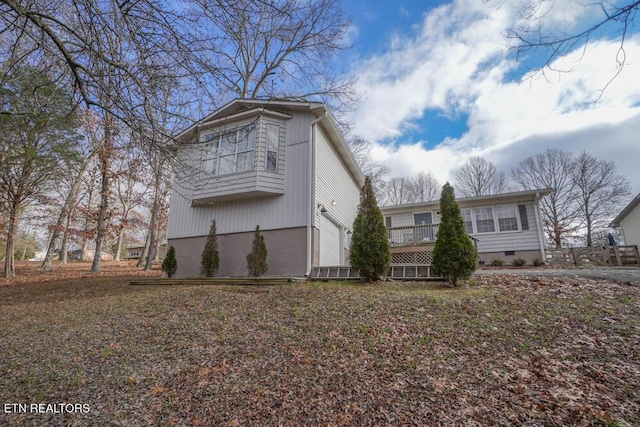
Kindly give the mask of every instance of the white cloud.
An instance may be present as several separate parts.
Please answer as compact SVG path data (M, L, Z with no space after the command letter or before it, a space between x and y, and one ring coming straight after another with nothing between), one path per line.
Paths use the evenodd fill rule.
M640 157L640 144L629 144L617 127L640 114L640 81L636 78L640 64L640 35L631 36L625 43L626 63L624 70L615 79L619 41L603 40L590 42L585 52L579 49L564 57L557 58L551 67L568 72L531 73L516 81L507 81L508 73L514 70L514 63L510 61L503 34L518 23L518 15L506 7L485 9L483 1L461 0L438 7L426 14L420 30L411 36L396 36L387 52L372 57L358 65L359 83L367 99L354 115L355 132L376 143L375 158L387 162L393 175L410 175L421 170L429 170L442 180L451 179L453 171L472 154L521 161L514 155L499 155L513 146L522 147L523 142L543 148L544 143L553 140L555 144L566 144L568 150L577 151L588 148L606 153L621 152L618 162L622 173L639 175L625 167L628 156ZM417 120L428 114L454 115L462 112L468 115L468 131L459 138L441 141L436 148L427 150L420 143L402 144L403 133L418 126ZM580 24L585 9L576 7L573 1L556 1L560 6L545 15L546 22L562 22L567 25ZM585 136L584 129L599 128L602 145L625 145L625 150L598 150L598 144L591 140L589 144L569 143L566 135ZM640 192L640 182L636 182L634 190ZM503 164L506 172L513 165Z

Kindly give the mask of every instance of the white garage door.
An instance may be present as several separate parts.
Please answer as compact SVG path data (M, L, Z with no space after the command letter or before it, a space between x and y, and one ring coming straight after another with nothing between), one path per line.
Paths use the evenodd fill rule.
M320 266L333 266L340 265L340 232L338 226L325 217L321 215L320 224Z

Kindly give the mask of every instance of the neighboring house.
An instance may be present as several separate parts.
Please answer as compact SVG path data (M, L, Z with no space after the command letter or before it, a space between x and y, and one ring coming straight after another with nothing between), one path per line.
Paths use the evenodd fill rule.
M82 249L76 249L78 250L68 251L68 258L74 260L82 260ZM110 261L114 260L114 254L106 251L101 251L101 260L106 261ZM93 249L88 249L85 254L86 258L91 260L94 258L95 250Z
M175 246L178 266L176 277L199 276L201 256L212 220L216 219L220 257L219 276L239 276L247 274L246 256L251 250L255 227L259 225L267 247L268 275L308 275L316 265L348 265L351 228L357 212L360 191L364 178L332 116L324 104L309 102L251 100L236 99L178 135L181 144L180 157L183 164L174 180L168 229L168 246Z
M524 258L530 263L535 259L545 260L545 248L543 231L538 202L540 198L550 193L551 189L543 189L469 198L457 199L463 218L467 232L473 238L477 248L480 264L489 264L492 260L498 258L509 264L516 257ZM421 203L382 207L392 249L392 263L399 264L430 263L432 250L440 221L439 200Z
M139 259L142 255L144 250L144 246L133 246L125 248L125 254L124 259ZM158 258L163 259L166 253L167 247L165 242L159 246Z
M615 228L619 228L621 229L625 245L635 245L640 249L640 194L638 194L618 215L611 223L610 227Z

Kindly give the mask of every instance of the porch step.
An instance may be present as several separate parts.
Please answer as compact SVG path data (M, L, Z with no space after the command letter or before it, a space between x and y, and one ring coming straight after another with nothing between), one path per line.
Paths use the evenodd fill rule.
M439 279L441 278L432 276L431 266L426 264L392 264L387 277L398 280L430 280ZM358 270L349 266L324 266L322 267L316 267L312 269L311 279L318 280L357 280L362 279Z

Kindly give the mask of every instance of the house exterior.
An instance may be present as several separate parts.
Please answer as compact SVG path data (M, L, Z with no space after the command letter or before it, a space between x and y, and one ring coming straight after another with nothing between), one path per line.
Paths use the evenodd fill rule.
M125 249L124 259L137 259L141 257L144 251L145 246L130 246ZM157 253L158 258L162 259L165 257L167 249L166 243L163 243L158 246L158 255Z
M480 264L489 264L492 260L497 258L508 264L516 257L522 258L531 263L535 258L545 261L545 244L539 206L540 198L550 193L550 189L506 193L495 195L457 199L468 234L473 238L478 252ZM431 254L437 233L438 225L440 221L439 200L421 203L381 207L388 231L392 254L392 264L430 263L432 259Z
M638 194L618 215L611 223L609 227L621 229L624 241L626 245L635 245L640 248L640 194Z
M364 178L332 116L326 106L320 103L268 100L249 100L237 99L224 106L181 133L177 138L180 143L179 158L183 165L174 180L168 229L168 246L175 247L178 266L176 277L199 276L201 256L212 220L216 220L220 258L219 276L247 276L246 255L250 252L256 225L260 226L267 248L268 275L307 276L315 266L348 264L351 228L357 212L360 191Z

